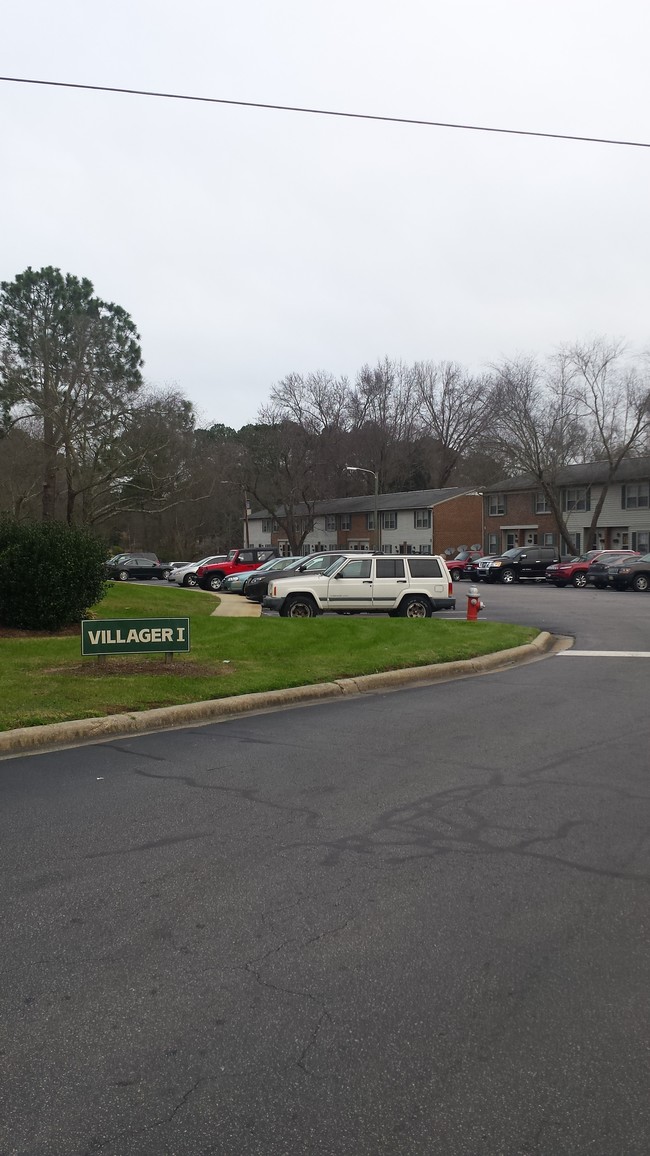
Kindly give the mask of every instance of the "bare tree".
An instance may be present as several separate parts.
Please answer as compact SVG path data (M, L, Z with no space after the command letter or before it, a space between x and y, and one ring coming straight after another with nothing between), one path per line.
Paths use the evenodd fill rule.
M267 422L242 428L238 436L242 449L240 477L246 490L281 528L286 535L291 554L299 554L305 539L313 528L315 503L320 496L320 482L316 466L317 456L315 439L297 423L282 420L280 415L267 412Z
M495 404L492 435L497 452L508 462L512 470L527 473L545 495L568 551L575 552L575 545L567 528L561 505L558 475L563 467L577 460L584 446L585 435L577 403L564 360L556 361L550 366L542 367L533 357L505 361L495 368Z
M417 362L413 368L413 379L422 425L433 441L436 452L432 478L435 486L439 488L446 486L463 458L477 449L488 427L493 407L493 382L488 375L473 377L461 366L453 362L429 362Z
M359 372L350 397L350 413L351 449L347 454L379 474L381 490L389 493L405 468L405 448L412 442L417 431L412 372L402 363L385 358L373 367L366 365Z
M564 374L570 378L576 406L587 428L589 456L607 464L607 474L593 509L587 543L594 542L600 516L611 484L622 461L627 457L646 450L650 428L650 382L642 367L627 357L624 343L598 338L586 343L563 348L558 355Z

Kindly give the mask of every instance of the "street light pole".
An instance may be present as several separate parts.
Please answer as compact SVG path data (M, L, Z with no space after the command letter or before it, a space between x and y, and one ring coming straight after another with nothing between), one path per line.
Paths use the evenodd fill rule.
M371 474L374 478L374 519L375 541L376 549L381 552L381 535L378 517L379 473L370 469L359 467L355 467L346 465L345 468L347 472L365 472Z

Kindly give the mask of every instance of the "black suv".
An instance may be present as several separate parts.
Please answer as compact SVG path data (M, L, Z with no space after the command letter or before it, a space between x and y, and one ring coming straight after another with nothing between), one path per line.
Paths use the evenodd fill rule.
M525 546L510 549L492 561L485 573L485 580L489 583L499 581L506 584L525 579L545 581L546 568L550 565L560 562L560 555L557 549L553 547Z

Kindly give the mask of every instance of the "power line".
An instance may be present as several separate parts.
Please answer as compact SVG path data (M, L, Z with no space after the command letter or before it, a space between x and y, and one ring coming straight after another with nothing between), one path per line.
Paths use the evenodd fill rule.
M650 142L637 141L569 134L460 123L442 122L419 118L403 117L286 105L147 90L36 79L0 76L0 81L10 83L56 87L61 88L197 102L221 105L370 121L520 136L650 149Z

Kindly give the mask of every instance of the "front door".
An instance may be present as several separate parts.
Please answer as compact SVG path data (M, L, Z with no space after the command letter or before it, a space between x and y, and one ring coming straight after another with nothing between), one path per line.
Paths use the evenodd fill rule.
M359 610L372 609L372 594L373 584L371 575L372 557L362 557L349 560L329 581L327 591L324 595L323 600L327 609L336 611L352 609Z

